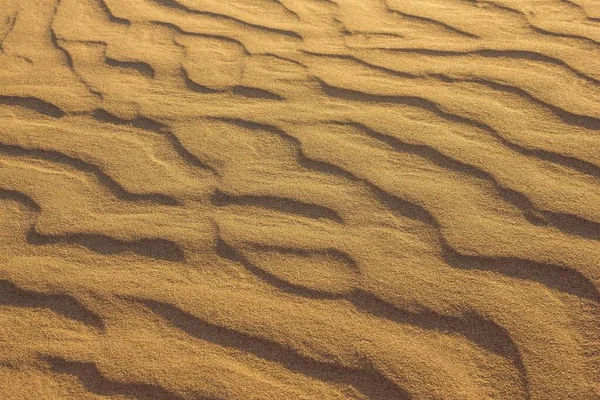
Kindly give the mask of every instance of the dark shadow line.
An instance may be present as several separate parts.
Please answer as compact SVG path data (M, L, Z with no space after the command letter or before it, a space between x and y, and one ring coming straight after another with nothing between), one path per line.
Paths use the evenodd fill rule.
M15 145L0 144L0 153L15 157L28 157L45 160L54 163L59 163L83 172L94 175L101 184L108 189L118 199L123 201L138 202L148 202L168 206L179 206L183 204L180 201L168 195L157 193L142 194L129 192L99 167L95 165L79 159L69 156L57 151L41 149L30 149Z
M286 99L279 95L270 91L254 87L243 86L241 85L237 85L232 88L232 93L235 95L247 98L279 101L283 101Z
M41 212L41 207L30 197L24 193L15 190L11 190L0 188L0 200L4 200L13 201L17 202L23 205L27 208L37 213Z
M519 348L505 328L490 320L484 318L473 311L459 317L444 315L425 309L415 312L403 310L371 293L364 290L357 289L348 296L348 300L361 312L399 324L406 324L424 329L447 334L453 334L458 333L479 347L497 354L510 361L515 367L519 373L521 381L528 399L530 399L530 386L527 372L520 353Z
M316 255L326 258L332 259L344 265L347 269L360 274L360 270L355 259L345 252L332 247L321 249L307 249L288 247L276 245L266 245L253 243L249 245L253 249L265 252L275 252L280 254L307 258Z
M191 79L186 69L181 66L181 73L184 82L187 88L192 91L197 93L204 94L210 94L225 93L224 91L213 89L203 85L199 84Z
M60 118L66 115L64 111L55 105L38 98L30 96L20 97L22 96L6 96L0 95L0 104L11 106L15 106L29 109L53 118Z
M173 305L148 299L131 299L144 305L179 329L193 337L225 347L252 354L262 359L277 363L292 371L300 373L320 381L349 385L354 387L368 398L375 399L411 399L411 395L374 368L365 360L365 368L353 368L341 366L334 363L316 360L298 353L295 349L271 340L217 325L201 319Z
M430 18L406 13L402 12L387 5L387 0L386 3L386 8L390 13L400 15L400 16L409 19L413 19L425 23L435 25L455 34L473 39L477 39L481 38L477 35L461 30L443 22Z
M144 238L132 241L125 241L101 234L73 233L62 235L49 235L37 233L33 226L26 234L27 243L36 246L56 244L82 246L93 252L104 255L115 255L125 253L130 253L160 261L177 262L185 262L185 254L178 244L170 240L159 238Z
M553 289L595 302L600 302L600 294L597 288L591 280L578 271L563 266L510 257L492 257L472 255L463 255L449 245L444 239L440 237L440 244L444 261L450 266L458 269L486 271L493 272L516 279L539 283L548 288Z
M101 122L117 125L128 126L149 131L160 134L167 140L175 151L185 162L194 167L210 171L215 175L219 175L216 170L201 160L187 149L181 142L178 137L169 130L168 126L160 122L144 116L139 115L131 120L122 119L110 113L103 109L96 109L92 114L93 118Z
M462 82L474 83L483 86L487 87L493 90L510 93L523 98L539 106L548 110L563 122L569 125L597 131L600 130L600 119L592 116L572 113L557 106L539 99L528 92L518 87L499 83L482 79L465 79L453 78L443 74L432 74L431 76L435 77L449 83Z
M379 132L365 125L352 121L330 121L334 124L346 125L358 130L372 138L386 144L394 151L416 155L426 159L438 167L462 174L468 175L481 180L492 183L499 197L520 210L528 221L536 225L551 225L568 234L600 241L600 224L590 220L572 214L539 210L527 196L515 190L502 186L492 174L479 168L450 157L427 145L407 143L393 136ZM529 155L526 151L517 146L502 142L506 146L519 153ZM545 218L539 218L540 214ZM596 177L600 178L600 174Z
M125 61L119 60L105 56L105 63L110 66L115 68L130 69L134 70L140 74L149 78L155 78L155 73L154 68L149 64L145 62L141 61Z
M91 362L71 361L60 357L47 355L40 355L39 358L50 366L51 370L56 373L70 375L76 377L88 391L97 395L106 396L121 396L132 397L139 400L184 400L184 397L178 395L156 384L152 384L133 382L120 382L104 377L101 372L95 364ZM194 397L200 400L208 400L209 398L203 396L201 397Z
M121 18L115 16L105 2L105 0L98 0L97 2L101 9L105 14L111 23L120 24L120 25L129 26L131 25L131 21Z
M273 28L261 25L250 23L237 18L226 15L213 12L196 10L188 7L174 0L152 0L159 5L184 12L197 15L201 15L228 21L249 28L255 29L260 31L278 34L298 40L303 40L302 36L296 32L288 30Z
M277 196L249 195L235 195L229 194L217 189L211 197L211 203L216 206L221 207L225 207L235 205L244 206L259 207L313 219L327 219L339 223L343 223L342 217L334 210L327 207L316 204L303 202L295 200Z
M339 294L329 293L294 284L262 269L251 262L236 249L221 238L217 232L217 237L215 247L216 254L223 259L240 264L250 273L271 286L288 294L313 299L339 299L343 296Z
M105 327L103 319L97 314L87 308L73 296L65 294L46 293L22 289L10 281L4 279L0 281L0 305L12 307L29 308L43 308L48 309L57 314L67 318L84 324L100 331L104 331Z

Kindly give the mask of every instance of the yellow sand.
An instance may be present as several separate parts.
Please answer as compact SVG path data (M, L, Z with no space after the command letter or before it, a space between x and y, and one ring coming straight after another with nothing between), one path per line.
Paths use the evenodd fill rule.
M181 400L186 399L468 399L600 400L600 2L593 0L0 0L0 400L93 399Z

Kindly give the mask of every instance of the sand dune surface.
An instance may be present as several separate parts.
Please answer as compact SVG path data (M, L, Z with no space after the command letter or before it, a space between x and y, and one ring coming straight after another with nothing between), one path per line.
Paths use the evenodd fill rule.
M593 0L0 0L0 399L135 399L139 400L252 399L455 399L600 400L600 2Z

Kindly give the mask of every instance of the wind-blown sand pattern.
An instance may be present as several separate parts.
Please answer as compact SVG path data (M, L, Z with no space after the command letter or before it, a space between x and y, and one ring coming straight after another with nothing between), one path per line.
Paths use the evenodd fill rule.
M129 399L152 400L219 399L599 399L600 387L600 1L587 0L0 0L0 399Z

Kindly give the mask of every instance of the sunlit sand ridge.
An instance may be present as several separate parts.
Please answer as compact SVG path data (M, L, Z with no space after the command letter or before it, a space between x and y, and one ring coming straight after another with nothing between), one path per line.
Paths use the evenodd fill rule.
M151 400L233 399L473 399L592 400L600 397L600 2L585 0L0 0L0 399L128 399Z

